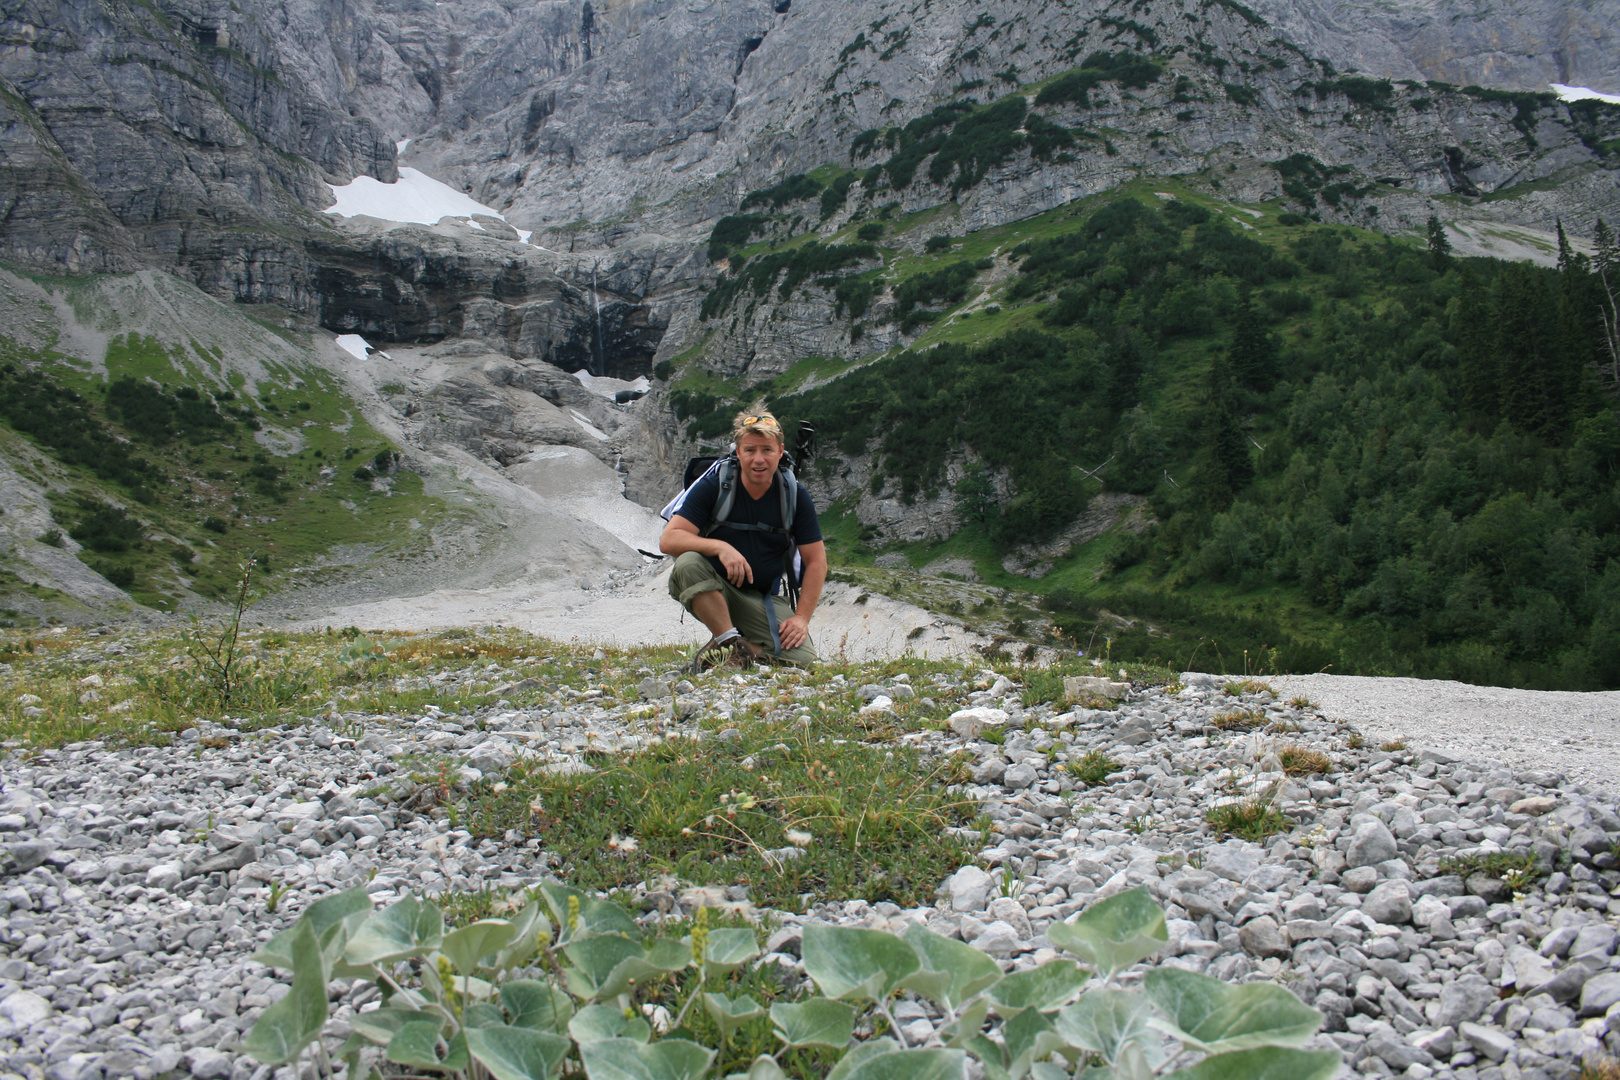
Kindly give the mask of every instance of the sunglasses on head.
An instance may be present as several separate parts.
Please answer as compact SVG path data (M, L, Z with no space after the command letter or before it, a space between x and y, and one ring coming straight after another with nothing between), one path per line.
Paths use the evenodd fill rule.
M755 416L744 416L742 423L743 427L759 424L780 428L779 423L775 417L768 414L762 414Z

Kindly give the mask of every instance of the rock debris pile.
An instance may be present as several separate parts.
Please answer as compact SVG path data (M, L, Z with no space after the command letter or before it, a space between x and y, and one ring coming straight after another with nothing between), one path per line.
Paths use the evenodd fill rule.
M962 788L995 824L976 860L942 882L936 907L820 901L804 915L778 915L766 960L794 967L801 926L814 920L897 929L914 919L1022 969L1054 955L1043 930L1102 898L1142 883L1168 909L1170 938L1157 961L1231 980L1278 979L1327 1016L1318 1043L1336 1045L1359 1074L1467 1080L1568 1080L1590 1056L1620 1052L1619 822L1612 799L1549 772L1525 772L1422 750L1363 746L1353 730L1256 686L1188 672L1175 687L1135 688L1104 708L1023 705L1011 677L965 671L860 686L868 719L919 693L962 705L944 725L898 733L931 754L956 756ZM59 1080L187 1074L203 1080L266 1080L271 1070L228 1049L285 989L284 978L249 956L317 896L362 882L380 904L409 892L524 888L548 872L542 838L477 838L401 795L428 754L453 756L437 782L451 784L502 771L520 757L553 770L586 770L585 750L631 752L647 738L647 706L585 695L551 695L550 707L388 717L333 713L304 725L250 732L204 723L165 747L111 748L95 742L9 755L0 764L0 1075ZM776 696L770 671L673 686L654 676L642 684L679 728L702 738L727 738L726 718ZM1281 813L1281 831L1258 843L1222 836L1206 819L1212 807L1248 808L1259 798ZM341 1038L354 1011L375 1007L375 986L333 987L338 1006L330 1034ZM911 1044L928 1041L939 1019L926 1002L905 1001L895 1012ZM741 900L736 888L689 890L683 904Z

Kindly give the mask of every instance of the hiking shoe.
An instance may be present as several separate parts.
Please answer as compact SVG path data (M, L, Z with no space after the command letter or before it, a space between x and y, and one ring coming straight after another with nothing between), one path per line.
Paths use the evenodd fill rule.
M719 668L742 670L750 666L762 651L759 647L739 637L718 645L713 638L697 650L689 666L690 673L699 673Z

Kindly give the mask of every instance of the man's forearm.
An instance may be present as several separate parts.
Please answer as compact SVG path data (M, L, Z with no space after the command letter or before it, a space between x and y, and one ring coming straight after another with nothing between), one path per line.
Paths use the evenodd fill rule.
M676 529L666 529L660 540L660 549L665 555L677 556L688 551L693 551L705 556L719 557L722 548L728 546L725 542L713 537L705 537L697 533Z

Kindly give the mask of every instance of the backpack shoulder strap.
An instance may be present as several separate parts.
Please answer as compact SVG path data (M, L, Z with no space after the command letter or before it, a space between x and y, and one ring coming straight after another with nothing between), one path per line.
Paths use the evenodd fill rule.
M716 473L718 484L715 508L708 525L703 531L703 536L711 536L721 525L726 525L735 501L736 489L739 479L740 467L736 455L727 455L716 464Z

